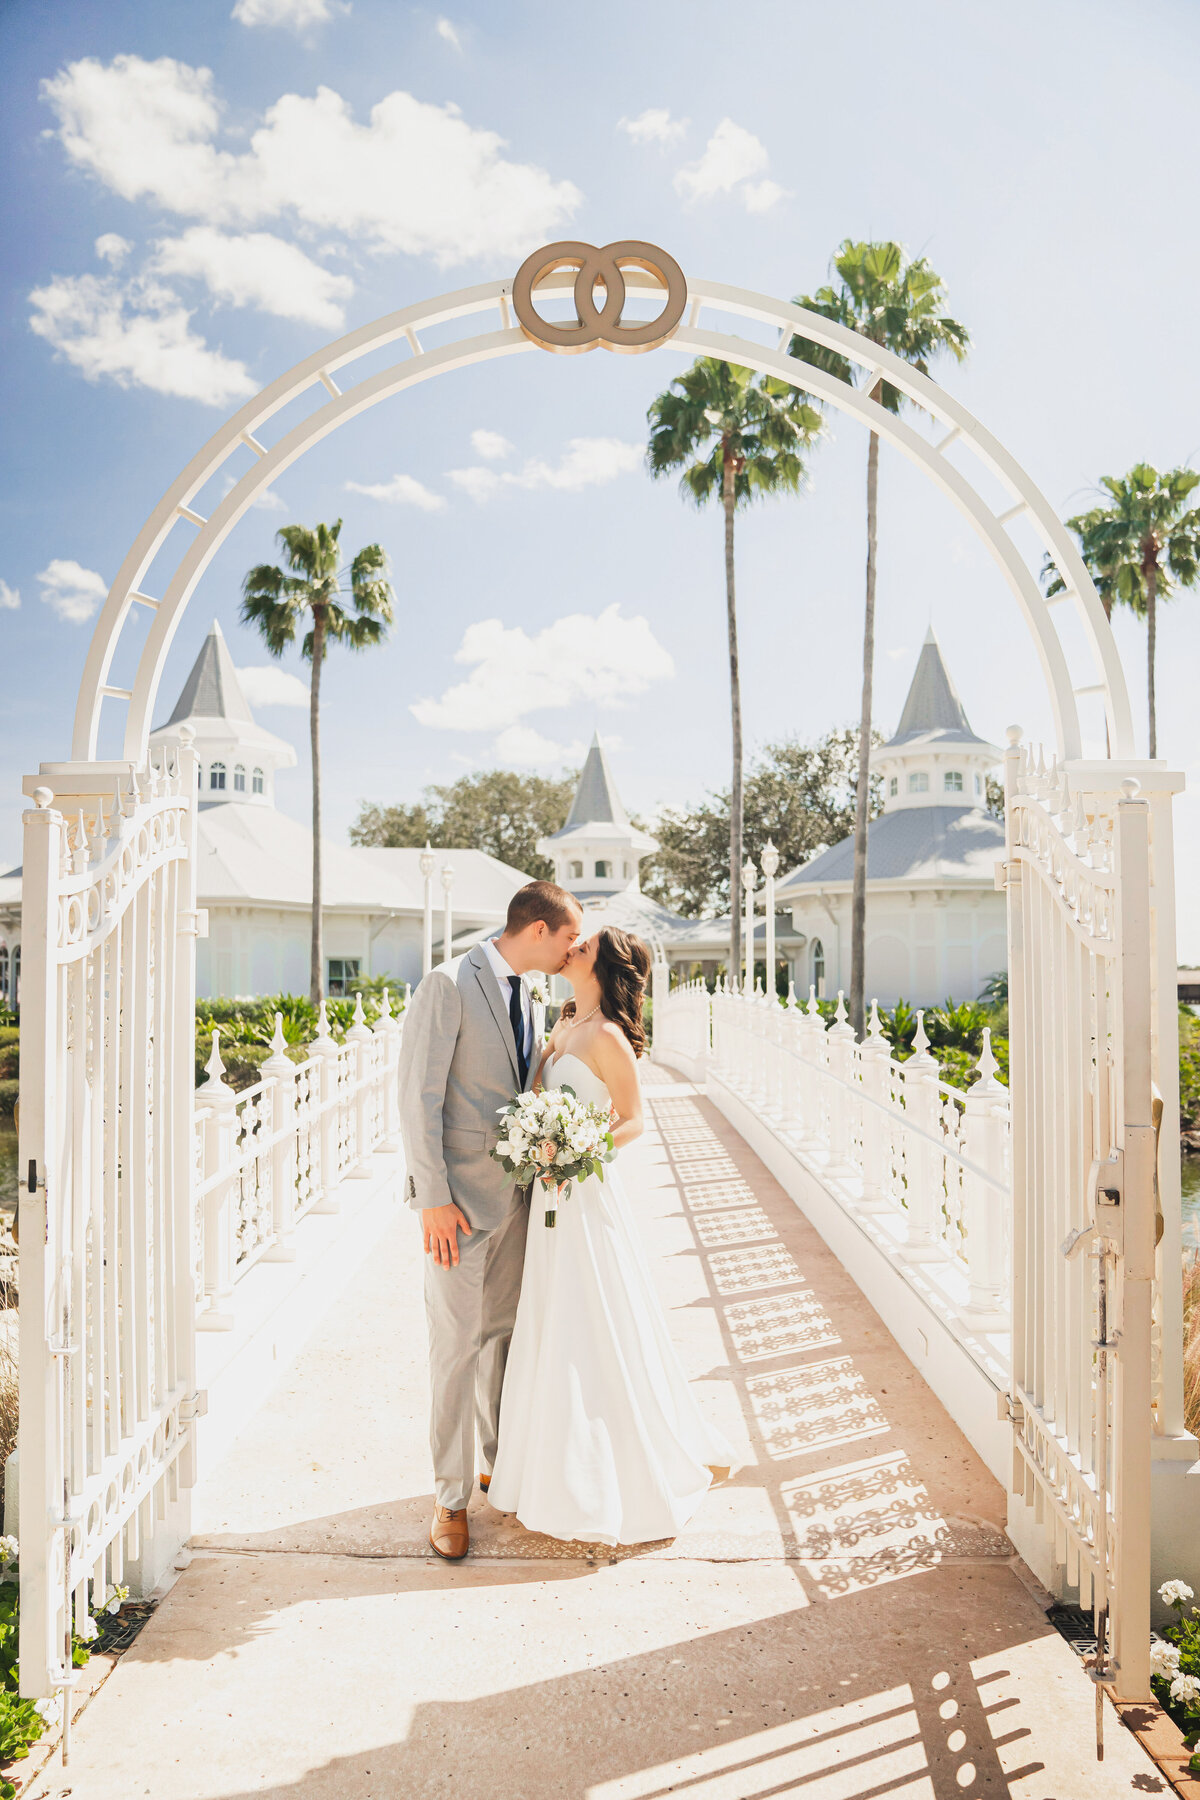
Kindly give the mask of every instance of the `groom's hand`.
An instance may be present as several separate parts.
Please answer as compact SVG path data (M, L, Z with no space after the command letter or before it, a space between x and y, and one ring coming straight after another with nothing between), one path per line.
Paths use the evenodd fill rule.
M425 1253L432 1254L435 1264L447 1268L458 1265L459 1257L457 1233L460 1227L468 1236L472 1234L471 1226L458 1206L452 1203L446 1206L422 1210L422 1221Z

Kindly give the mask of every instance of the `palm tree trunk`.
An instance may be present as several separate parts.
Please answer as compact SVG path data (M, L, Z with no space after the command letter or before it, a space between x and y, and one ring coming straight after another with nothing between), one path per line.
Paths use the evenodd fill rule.
M1156 647L1156 589L1157 563L1151 561L1146 571L1147 604L1149 756L1153 760L1157 754L1155 675Z
M324 641L324 619L319 607L314 613L312 664L310 687L310 727L312 806L312 900L310 978L310 997L313 1005L319 1007L324 996L324 973L322 911L320 744L319 733L319 700Z
M737 629L734 554L735 478L733 458L726 447L723 470L724 531L728 643L731 701L732 765L730 824L730 898L731 912L729 977L733 986L739 983L741 968L741 870L743 846L743 750Z
M866 590L863 641L863 671L856 795L851 934L850 1022L859 1040L863 1039L865 1024L865 940L868 827L873 691L873 668L875 621L879 437L875 431L870 432L867 483L867 545Z

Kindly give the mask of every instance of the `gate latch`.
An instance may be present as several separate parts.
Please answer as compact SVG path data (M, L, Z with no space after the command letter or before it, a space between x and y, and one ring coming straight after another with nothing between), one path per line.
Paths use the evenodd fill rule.
M1095 1237L1108 1240L1120 1249L1123 1242L1123 1153L1116 1149L1107 1158L1097 1158L1092 1162L1087 1181L1087 1202L1091 1217L1088 1223L1070 1233L1061 1246L1063 1257L1070 1259L1086 1240Z

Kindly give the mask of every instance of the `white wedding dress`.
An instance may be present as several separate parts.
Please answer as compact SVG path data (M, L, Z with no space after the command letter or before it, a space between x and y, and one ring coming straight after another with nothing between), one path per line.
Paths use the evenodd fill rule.
M560 1539L615 1545L671 1539L695 1513L714 1476L733 1464L733 1451L703 1419L677 1357L617 1165L607 1164L603 1181L591 1176L558 1202L556 1227L546 1228L544 1190L536 1183L532 1195L522 1290L503 1385L497 1457L487 1498L499 1511L515 1514L524 1527ZM571 1086L581 1098L608 1107L608 1088L588 1065L569 1053L552 1057L542 1074L545 1087Z

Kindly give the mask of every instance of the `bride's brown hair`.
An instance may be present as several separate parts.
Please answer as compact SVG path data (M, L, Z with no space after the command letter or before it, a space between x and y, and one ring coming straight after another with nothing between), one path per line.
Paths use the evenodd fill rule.
M651 956L644 942L634 935L613 927L605 927L599 932L594 967L601 994L601 1010L605 1017L619 1025L639 1058L646 1050L646 1038L643 1021L643 1003L646 984L651 971Z

